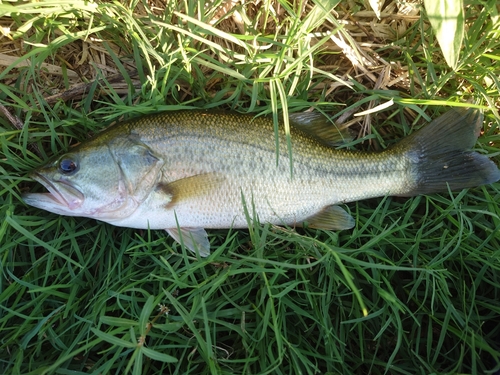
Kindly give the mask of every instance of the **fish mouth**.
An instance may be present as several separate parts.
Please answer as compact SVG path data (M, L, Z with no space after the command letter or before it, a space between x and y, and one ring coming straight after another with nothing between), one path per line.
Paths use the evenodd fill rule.
M56 213L63 213L68 215L68 210L72 211L80 207L84 201L84 194L77 189L64 181L58 181L57 186L41 174L34 172L30 176L32 179L42 184L49 192L47 193L29 193L23 194L23 199L27 204L50 211Z

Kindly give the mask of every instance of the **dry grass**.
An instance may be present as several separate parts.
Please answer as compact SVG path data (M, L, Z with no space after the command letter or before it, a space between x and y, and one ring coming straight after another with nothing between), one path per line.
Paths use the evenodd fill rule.
M413 68L392 57L402 54L402 47L396 43L404 34L417 39L421 37L412 30L420 20L418 3L392 1L382 11L380 20L368 6L352 0L340 4L332 14L345 31L346 36L330 33L339 25L327 22L315 28L311 36L311 45L315 45L327 35L331 34L329 40L321 42L321 49L313 63L318 69L335 74L341 80L347 82L353 79L367 90L395 90L418 93L423 89L417 84L410 89L409 75ZM128 93L127 85L109 50L123 63L123 67L135 77L138 68L125 47L126 40L115 41L117 35L111 35L109 40L91 33L58 48L41 62L37 60L37 77L30 77L21 84L28 94L35 88L43 95L43 103L52 104L60 100L74 100L77 106L77 100L88 94L88 86L105 78L114 91L122 96ZM279 2L256 2L225 1L207 5L206 17L203 21L225 32L252 36L255 32L284 39L285 29L276 27L289 24L290 15ZM27 32L20 31L18 26L26 26L21 22L15 22L11 17L1 17L0 22L3 32L0 42L0 72L7 68L11 71L1 81L8 86L15 82L23 67L31 64L28 55L34 45L49 45L64 33L56 31L33 43L37 31L33 28L28 28ZM313 91L325 91L324 98L332 102L352 102L352 93L340 89L345 86L340 82L324 82L312 88ZM133 11L134 17L147 19L152 14L160 15L167 12L164 1L150 1L146 4L138 3ZM242 52L241 47L225 39L208 35L207 40L219 43L229 50ZM189 83L182 80L176 80L184 95L179 99L186 102L194 97ZM213 97L220 88L220 78L207 82L207 92ZM314 3L306 1L297 13L304 18L312 8ZM94 92L93 100L105 100L110 89L102 89ZM138 90L141 85L140 80L135 78L132 83ZM223 63L215 52L210 52L210 57ZM86 31L81 26L77 25L71 32ZM209 76L214 72L207 67L202 73ZM363 120L369 130L370 115ZM372 108L377 103L370 101L365 108ZM259 47L269 48L261 43ZM354 122L362 121L355 117Z

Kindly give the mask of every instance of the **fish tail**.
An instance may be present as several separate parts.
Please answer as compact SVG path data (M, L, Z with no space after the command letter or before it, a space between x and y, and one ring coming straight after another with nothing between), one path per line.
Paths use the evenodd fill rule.
M495 182L500 179L500 171L493 161L487 157L471 150L479 136L483 121L483 116L480 111L469 109L452 109L433 121L429 124L400 143L395 147L402 147L404 153L411 161L413 175L415 179L408 194L401 194L407 196L444 192L449 190L459 190Z

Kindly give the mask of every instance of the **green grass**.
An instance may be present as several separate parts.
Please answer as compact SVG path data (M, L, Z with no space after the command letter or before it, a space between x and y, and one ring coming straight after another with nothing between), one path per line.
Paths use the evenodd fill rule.
M113 122L157 111L196 107L217 108L272 115L315 108L337 119L346 113L360 112L392 100L394 105L369 117L367 142L356 142L356 148L383 149L451 106L469 101L486 110L484 133L475 147L500 162L499 101L500 23L495 1L465 3L466 34L455 72L448 67L424 15L408 21L389 38L370 40L359 28L382 27L382 21L355 15L366 8L362 2L313 1L294 3L278 0L237 6L244 24L241 32L229 11L217 24L211 25L217 6L191 0L171 1L151 7L145 2L53 2L42 0L35 3L0 3L1 25L11 33L3 37L0 52L30 60L25 68L4 67L0 72L0 102L25 123L23 129L15 129L5 118L0 118L0 373L5 374L265 374L486 374L500 370L500 184L444 194L411 198L382 198L347 204L357 223L353 230L338 232L303 229L294 231L261 224L246 230L209 230L212 252L208 259L197 259L161 231L122 229L89 219L56 216L24 205L20 192L42 188L28 179L27 172ZM382 88L332 44L330 33L344 38L359 55L361 42L373 43L364 50L392 64L391 77ZM84 81L90 83L84 96L53 102L46 98ZM61 75L48 74L41 62L63 67ZM342 22L348 12L359 24ZM381 67L370 71L377 79L381 74ZM121 86L108 77L118 73ZM401 17L388 18L403 24ZM398 83L386 84L400 76Z

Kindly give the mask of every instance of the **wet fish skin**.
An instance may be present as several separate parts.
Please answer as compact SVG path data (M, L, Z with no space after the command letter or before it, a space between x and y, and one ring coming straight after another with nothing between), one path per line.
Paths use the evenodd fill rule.
M34 172L31 176L49 190L48 194L25 194L24 199L28 204L63 215L90 217L120 226L136 228L165 229L178 241L205 256L209 254L209 243L204 228L244 228L248 225L244 212L242 198L254 207L260 221L281 225L300 225L305 221L312 227L327 229L347 229L354 226L354 219L336 204L385 195L409 196L472 187L500 180L500 170L486 157L470 150L477 140L483 117L477 110L451 110L394 146L380 153L356 152L332 147L342 137L326 119L314 114L291 115L292 164L284 131L280 128L277 152L273 121L268 118L233 113L201 111L165 112L117 124Z

